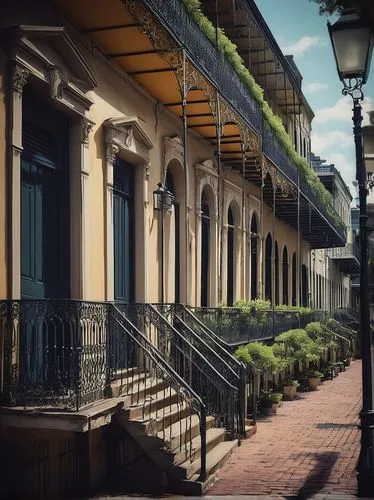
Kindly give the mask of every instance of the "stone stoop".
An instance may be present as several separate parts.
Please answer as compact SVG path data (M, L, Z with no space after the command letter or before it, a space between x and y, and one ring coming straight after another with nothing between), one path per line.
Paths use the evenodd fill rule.
M228 441L226 429L214 427L214 417L210 416L206 417L207 435L207 454L206 458L207 470L207 480L203 483L199 481L201 449L199 417L192 413L186 402L182 401L177 393L166 385L164 381L153 379L148 375L137 371L131 374L131 380L135 377L138 382L133 383L122 376L120 385L116 379L112 384L117 388L112 392L118 395L122 395L118 389L119 385L125 390L127 397L131 397L131 405L118 411L114 418L135 441L154 465L159 474L164 478L165 492L189 495L202 495L206 488L210 484L215 473L229 457L238 444L238 440Z

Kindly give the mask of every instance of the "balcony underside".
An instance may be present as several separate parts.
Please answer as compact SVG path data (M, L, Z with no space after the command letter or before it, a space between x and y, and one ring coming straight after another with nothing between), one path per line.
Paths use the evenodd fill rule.
M334 256L332 257L335 263L339 264L340 269L347 275L353 275L359 273L360 269L360 263L357 258L353 255L346 255L337 257Z
M217 147L217 106L219 110L222 135L220 150L222 163L238 170L249 181L261 187L263 176L262 166L263 151L267 154L280 173L284 175L283 184L288 183L295 192L297 184L297 168L283 156L272 155L263 148L263 122L261 110L244 84L240 81L230 63L219 57L215 48L206 38L187 13L181 0L166 2L159 0L134 1L109 0L104 3L87 0L51 0L63 17L100 49L106 57L125 71L148 93L181 120L183 112L181 92L186 81L189 90L186 96L186 118L187 128ZM307 196L302 191L300 206L300 227L304 238L315 248L325 248L345 245L345 235L326 214L325 207L319 206L314 192ZM283 191L276 196L276 214L297 230L298 224L297 200L286 199ZM273 197L264 192L264 201L272 206ZM186 47L186 60L182 56L181 47ZM271 131L267 133L273 143L276 139ZM246 150L243 159L243 145ZM217 97L217 88L221 97ZM272 150L281 148L272 146Z

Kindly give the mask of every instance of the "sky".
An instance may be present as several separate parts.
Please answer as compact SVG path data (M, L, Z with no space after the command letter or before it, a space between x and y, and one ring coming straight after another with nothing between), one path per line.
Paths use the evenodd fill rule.
M352 97L342 95L342 85L338 77L327 26L328 17L319 15L317 4L309 0L255 0L256 4L282 50L285 55L292 54L297 65L303 77L302 88L303 92L315 114L312 124L312 151L317 155L335 165L350 189L352 195L356 196L352 183L355 178L355 153L352 126ZM366 111L374 110L374 61L372 61L371 69L368 81L363 88L365 98L363 102L364 125L369 123ZM331 23L335 22L336 16L330 18Z

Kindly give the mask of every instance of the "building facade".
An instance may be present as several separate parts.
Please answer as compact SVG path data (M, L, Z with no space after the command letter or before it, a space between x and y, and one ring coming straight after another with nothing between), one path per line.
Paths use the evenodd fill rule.
M1 18L0 67L0 303L1 307L0 386L3 404L0 414L2 449L12 454L1 480L6 481L22 463L27 491L37 497L75 494L81 489L97 490L109 481L114 442L128 442L119 423L130 419L124 412L113 428L113 416L130 401L116 383L130 368L162 370L184 397L193 381L170 345L184 345L187 328L182 335L161 316L153 336L138 309L137 327L116 309L111 318L124 335L114 335L107 311L114 304L150 305L149 324L158 313L150 304L180 303L191 306L215 307L220 303L232 305L238 300L267 299L275 304L296 305L312 306L329 309L348 301L344 276L318 260L318 249L345 246L346 235L342 217L350 225L342 205L334 206L308 163L312 112L301 90L301 77L291 57L284 57L253 1L230 2L201 2L204 23L191 2L144 0L94 2L83 0L24 2L5 2ZM195 349L195 369L218 367L209 380L212 388L233 387L214 352ZM239 75L218 27L235 43L249 73ZM154 197L158 183L173 197L173 203L155 211ZM213 405L232 397L223 390L210 401L222 423L227 411ZM157 344L166 330L180 342ZM327 302L322 299L327 281L334 283ZM147 456L137 470L141 477L150 460ZM117 348L124 337L131 339L131 354L127 344ZM135 461L145 450L127 454ZM139 324L143 324L148 337L142 335ZM25 443L30 444L28 454L23 455ZM140 364L138 350L145 357Z

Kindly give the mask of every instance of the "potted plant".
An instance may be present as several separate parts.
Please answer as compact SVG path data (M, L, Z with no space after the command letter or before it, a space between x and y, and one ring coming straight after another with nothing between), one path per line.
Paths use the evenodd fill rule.
M299 385L298 381L292 380L287 380L284 382L283 389L283 399L289 401L293 400L295 396Z
M281 400L282 400L283 394L274 392L270 391L264 391L260 399L260 404L262 413L266 415L269 415L276 414L278 408Z
M321 382L321 377L322 379L323 375L320 371L316 370L312 370L307 373L308 389L311 391L316 391Z

